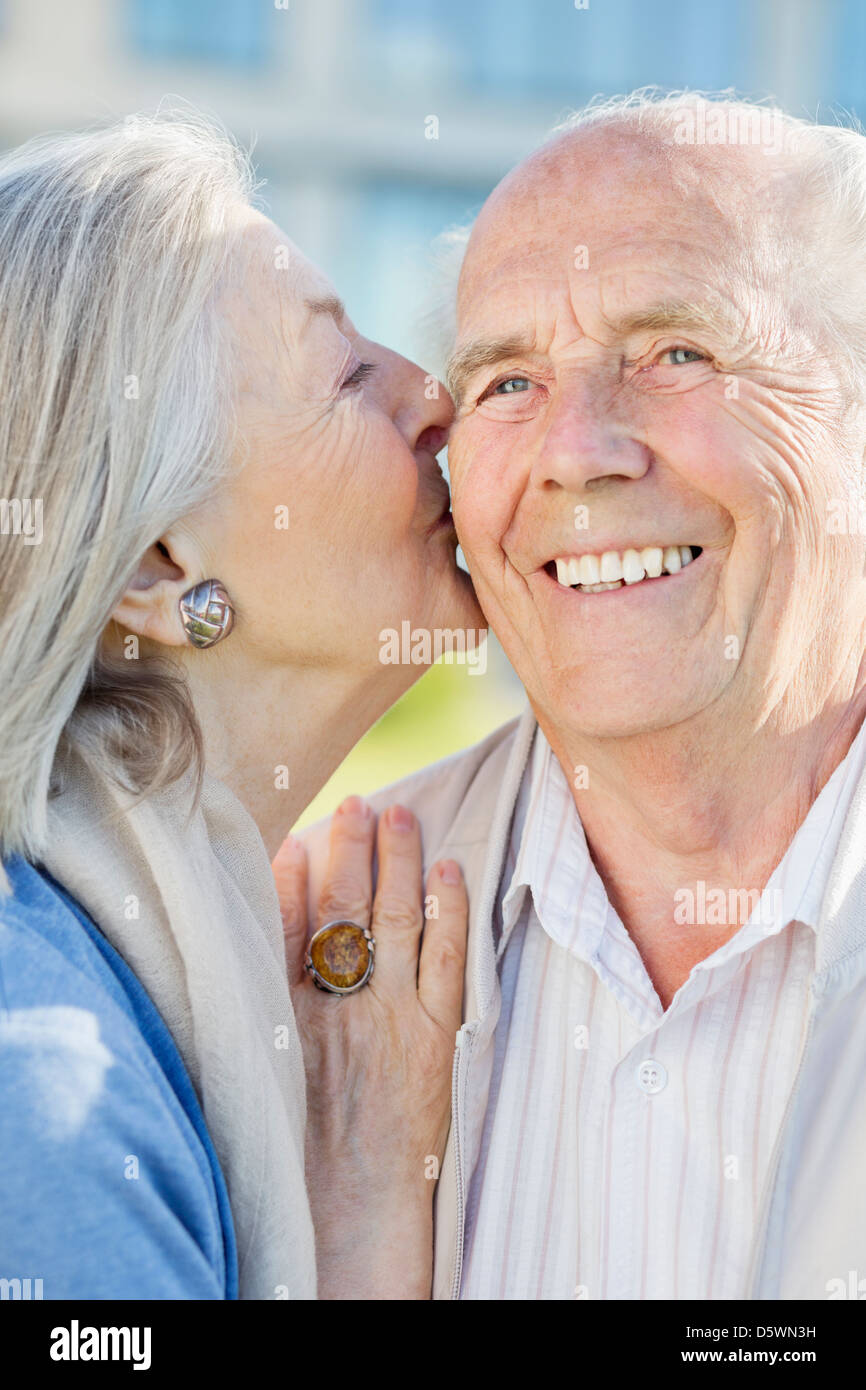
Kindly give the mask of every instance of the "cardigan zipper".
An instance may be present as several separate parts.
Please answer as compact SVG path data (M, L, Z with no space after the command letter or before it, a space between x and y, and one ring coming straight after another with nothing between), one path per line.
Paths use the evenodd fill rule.
M465 1218L465 1177L463 1155L463 1114L467 1076L474 1026L464 1024L457 1033L452 1076L452 1129L454 1140L457 1216L456 1243L450 1299L456 1301L459 1297L462 1274Z

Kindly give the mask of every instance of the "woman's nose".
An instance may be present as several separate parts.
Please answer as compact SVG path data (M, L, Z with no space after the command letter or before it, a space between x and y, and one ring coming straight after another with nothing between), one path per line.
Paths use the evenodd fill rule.
M394 420L413 450L423 449L435 453L444 446L455 414L454 403L446 387L434 374L427 373L419 366L395 354L394 371Z

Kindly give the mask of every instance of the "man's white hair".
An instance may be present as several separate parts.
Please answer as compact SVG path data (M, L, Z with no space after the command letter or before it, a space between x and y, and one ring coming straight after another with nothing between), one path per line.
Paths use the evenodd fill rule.
M723 144L766 144L769 154L785 153L793 181L789 192L802 195L784 208L784 224L779 221L778 204L769 215L778 222L764 229L764 236L777 238L792 279L792 297L822 329L822 343L837 369L844 391L860 401L866 396L866 137L857 123L825 125L792 116L771 103L740 98L733 92L667 91L645 87L626 95L594 99L555 125L538 148L543 149L568 133L601 128L637 131L658 144L674 148L692 143ZM473 224L448 229L434 244L435 302L429 318L441 366L445 363L455 341L457 286ZM768 185L774 166L768 161Z
M102 631L143 556L169 527L204 503L232 463L230 350L215 299L231 262L233 216L255 187L247 158L223 132L195 113L162 111L89 132L36 139L0 159L0 498L6 504L0 533L0 852L37 858L45 840L50 781L70 744L140 789L159 787L200 758L200 736L185 685L176 675L135 659L109 665L100 651ZM41 544L17 523L40 504Z

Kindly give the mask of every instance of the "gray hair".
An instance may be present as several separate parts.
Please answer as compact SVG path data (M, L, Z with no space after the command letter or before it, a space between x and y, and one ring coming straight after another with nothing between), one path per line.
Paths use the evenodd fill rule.
M45 841L52 776L71 747L138 791L153 790L201 763L201 738L184 680L175 665L139 660L112 662L101 651L103 631L144 554L170 526L202 504L229 469L233 455L227 345L215 302L232 260L232 215L255 189L248 160L224 132L195 112L162 111L83 133L37 138L0 159L0 620L0 854L37 858ZM40 536L29 525L38 506Z
M866 139L858 123L823 125L790 115L770 103L738 98L734 92L665 91L644 87L627 95L594 99L556 125L538 148L545 148L568 133L605 127L640 132L660 148L696 143L764 145L768 153L784 152L789 157L790 182L776 185L778 195L772 207L785 218L772 227L773 245L789 276L792 298L817 328L821 342L836 367L843 390L850 399L861 401L866 393L866 296L854 287L866 286ZM453 346L456 330L455 307L459 277L472 225L450 229L439 239L436 305L429 315L436 331L441 357ZM755 226L770 204L754 209ZM802 195L795 207L794 192Z

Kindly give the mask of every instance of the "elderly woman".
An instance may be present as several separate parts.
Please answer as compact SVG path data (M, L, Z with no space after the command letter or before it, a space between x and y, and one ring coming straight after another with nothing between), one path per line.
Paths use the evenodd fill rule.
M448 1126L450 1065L460 1005L466 898L455 863L438 863L422 886L418 822L398 805L379 820L355 797L335 817L331 863L306 970L305 857L285 834L352 745L419 675L418 666L380 664L378 635L385 626L480 627L471 582L457 567L448 493L436 461L452 416L449 396L430 392L419 368L359 335L326 280L251 202L251 170L234 145L197 119L162 117L29 144L0 162L0 454L4 503L0 595L0 837L4 874L0 927L0 1277L41 1277L44 1298L309 1298L318 1297L429 1296L432 1192ZM284 936L271 864L278 850L284 894ZM370 888L374 839L380 862L375 903ZM436 902L422 936L422 890Z

